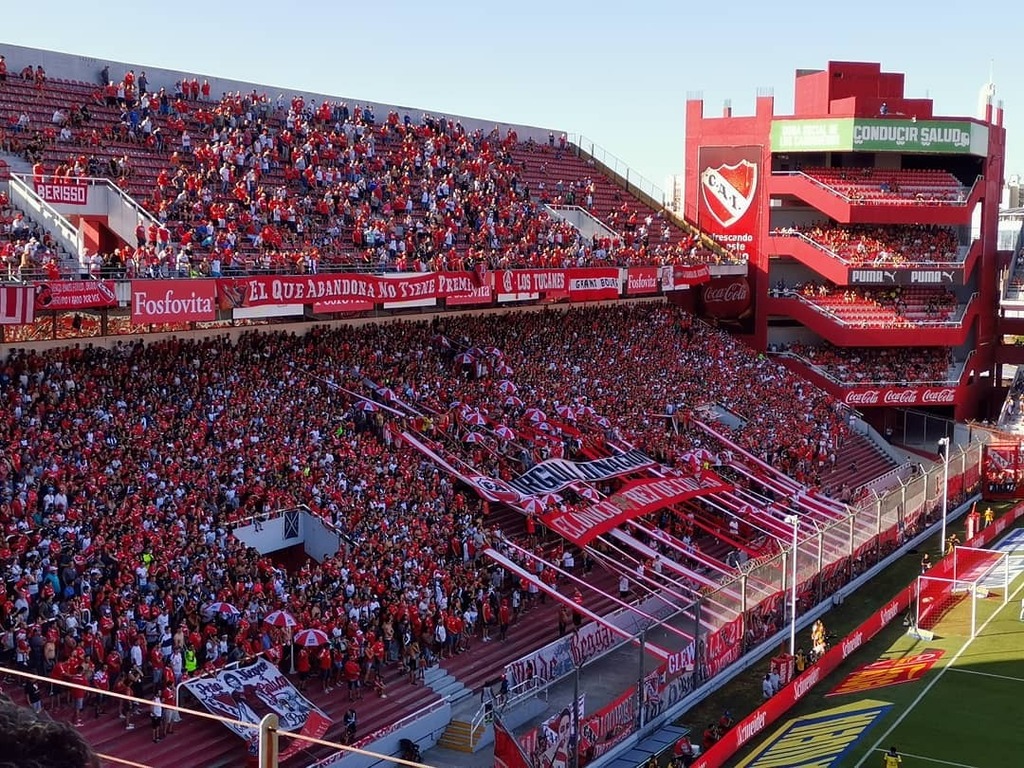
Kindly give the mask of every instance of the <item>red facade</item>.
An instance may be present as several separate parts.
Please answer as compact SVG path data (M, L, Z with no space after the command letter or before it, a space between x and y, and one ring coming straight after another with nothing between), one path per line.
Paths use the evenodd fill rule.
M984 119L935 116L931 100L906 97L903 74L883 72L877 63L831 62L822 70L797 72L793 115L776 115L772 96L758 96L754 115L733 117L728 106L721 116L706 116L702 100L688 101L686 123L686 215L727 247L748 254L752 325L742 329L758 349L801 351L789 358L839 398L869 408L893 407L892 398L865 396L863 392L943 392L940 403L922 397L913 404L965 419L978 413L995 380L999 260L996 235L1005 141L1001 110L989 106ZM921 350L938 361L948 354L954 364L931 380L917 377L874 379L878 369L852 372L864 357L900 360ZM833 362L846 356L856 363L825 370L802 358L808 348ZM971 239L972 217L981 222L980 237Z

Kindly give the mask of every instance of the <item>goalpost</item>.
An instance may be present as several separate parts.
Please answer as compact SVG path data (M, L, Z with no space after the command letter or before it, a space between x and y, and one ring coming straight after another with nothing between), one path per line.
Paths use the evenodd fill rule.
M944 632L951 634L967 634L972 638L976 636L978 626L993 612L1008 602L1010 577L1008 552L968 547L957 547L931 573L918 576L915 593L915 627L919 630L934 630L941 622Z

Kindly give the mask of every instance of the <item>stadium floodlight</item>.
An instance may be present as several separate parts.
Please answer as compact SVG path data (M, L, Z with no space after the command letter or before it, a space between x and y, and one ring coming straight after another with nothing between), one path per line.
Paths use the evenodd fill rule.
M941 522L940 552L939 557L944 557L946 550L946 533L948 502L948 480L950 440L948 436L944 436L938 440L938 444L943 450L943 476Z
M800 518L796 515L789 515L784 518L786 523L792 526L792 553L791 586L790 646L789 650L790 656L795 657L796 641L797 597L797 568L798 534Z

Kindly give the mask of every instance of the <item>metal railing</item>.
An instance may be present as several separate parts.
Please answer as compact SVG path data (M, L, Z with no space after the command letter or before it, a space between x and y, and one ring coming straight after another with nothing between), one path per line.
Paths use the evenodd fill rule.
M663 189L640 174L632 170L630 166L619 158L581 134L568 134L568 141L578 149L580 153L587 155L603 165L626 182L629 188L635 189L658 203L663 209L667 204L667 198Z
M934 205L966 208L979 182L984 179L980 176L976 177L968 193L964 194L965 187L961 184L958 190L959 197L955 200L945 200L930 198L920 199L913 197L873 198L866 199L848 196L826 182L802 171L773 171L772 176L798 176L803 178L844 201L852 205L881 205L885 206L896 205Z
M851 322L843 318L831 310L815 302L794 289L785 288L780 290L775 288L771 293L772 298L799 301L824 316L845 327L856 329L911 330L919 328L956 328L962 326L964 318L978 295L976 291L965 304L958 305L955 319L947 320L905 320L906 324L893 327L888 326L884 320L874 323Z
M852 268L863 267L867 268L876 267L890 267L910 269L918 267L933 267L942 265L951 266L961 266L965 264L969 246L966 249L962 247L958 248L957 260L943 260L939 261L923 259L918 260L892 261L875 259L871 260L850 260L840 255L823 244L815 240L805 233L797 229L783 227L774 229L770 234L775 237L791 237L800 239L845 266Z
M842 380L799 354L789 351L768 352L776 356L795 360L838 386L849 388L864 386L904 386L908 387L937 386L949 387L958 385L966 368L966 357L965 362L954 364L959 370L959 374L956 379L936 380L896 380L872 379L853 382Z

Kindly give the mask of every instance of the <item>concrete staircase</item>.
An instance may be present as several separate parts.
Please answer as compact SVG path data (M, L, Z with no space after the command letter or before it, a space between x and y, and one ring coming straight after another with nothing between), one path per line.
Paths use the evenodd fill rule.
M454 704L472 695L472 691L453 675L439 665L427 669L423 676L425 684L442 697L447 699Z
M438 746L444 748L466 753L474 753L488 727L481 723L474 729L470 721L459 719L453 719L438 742Z

